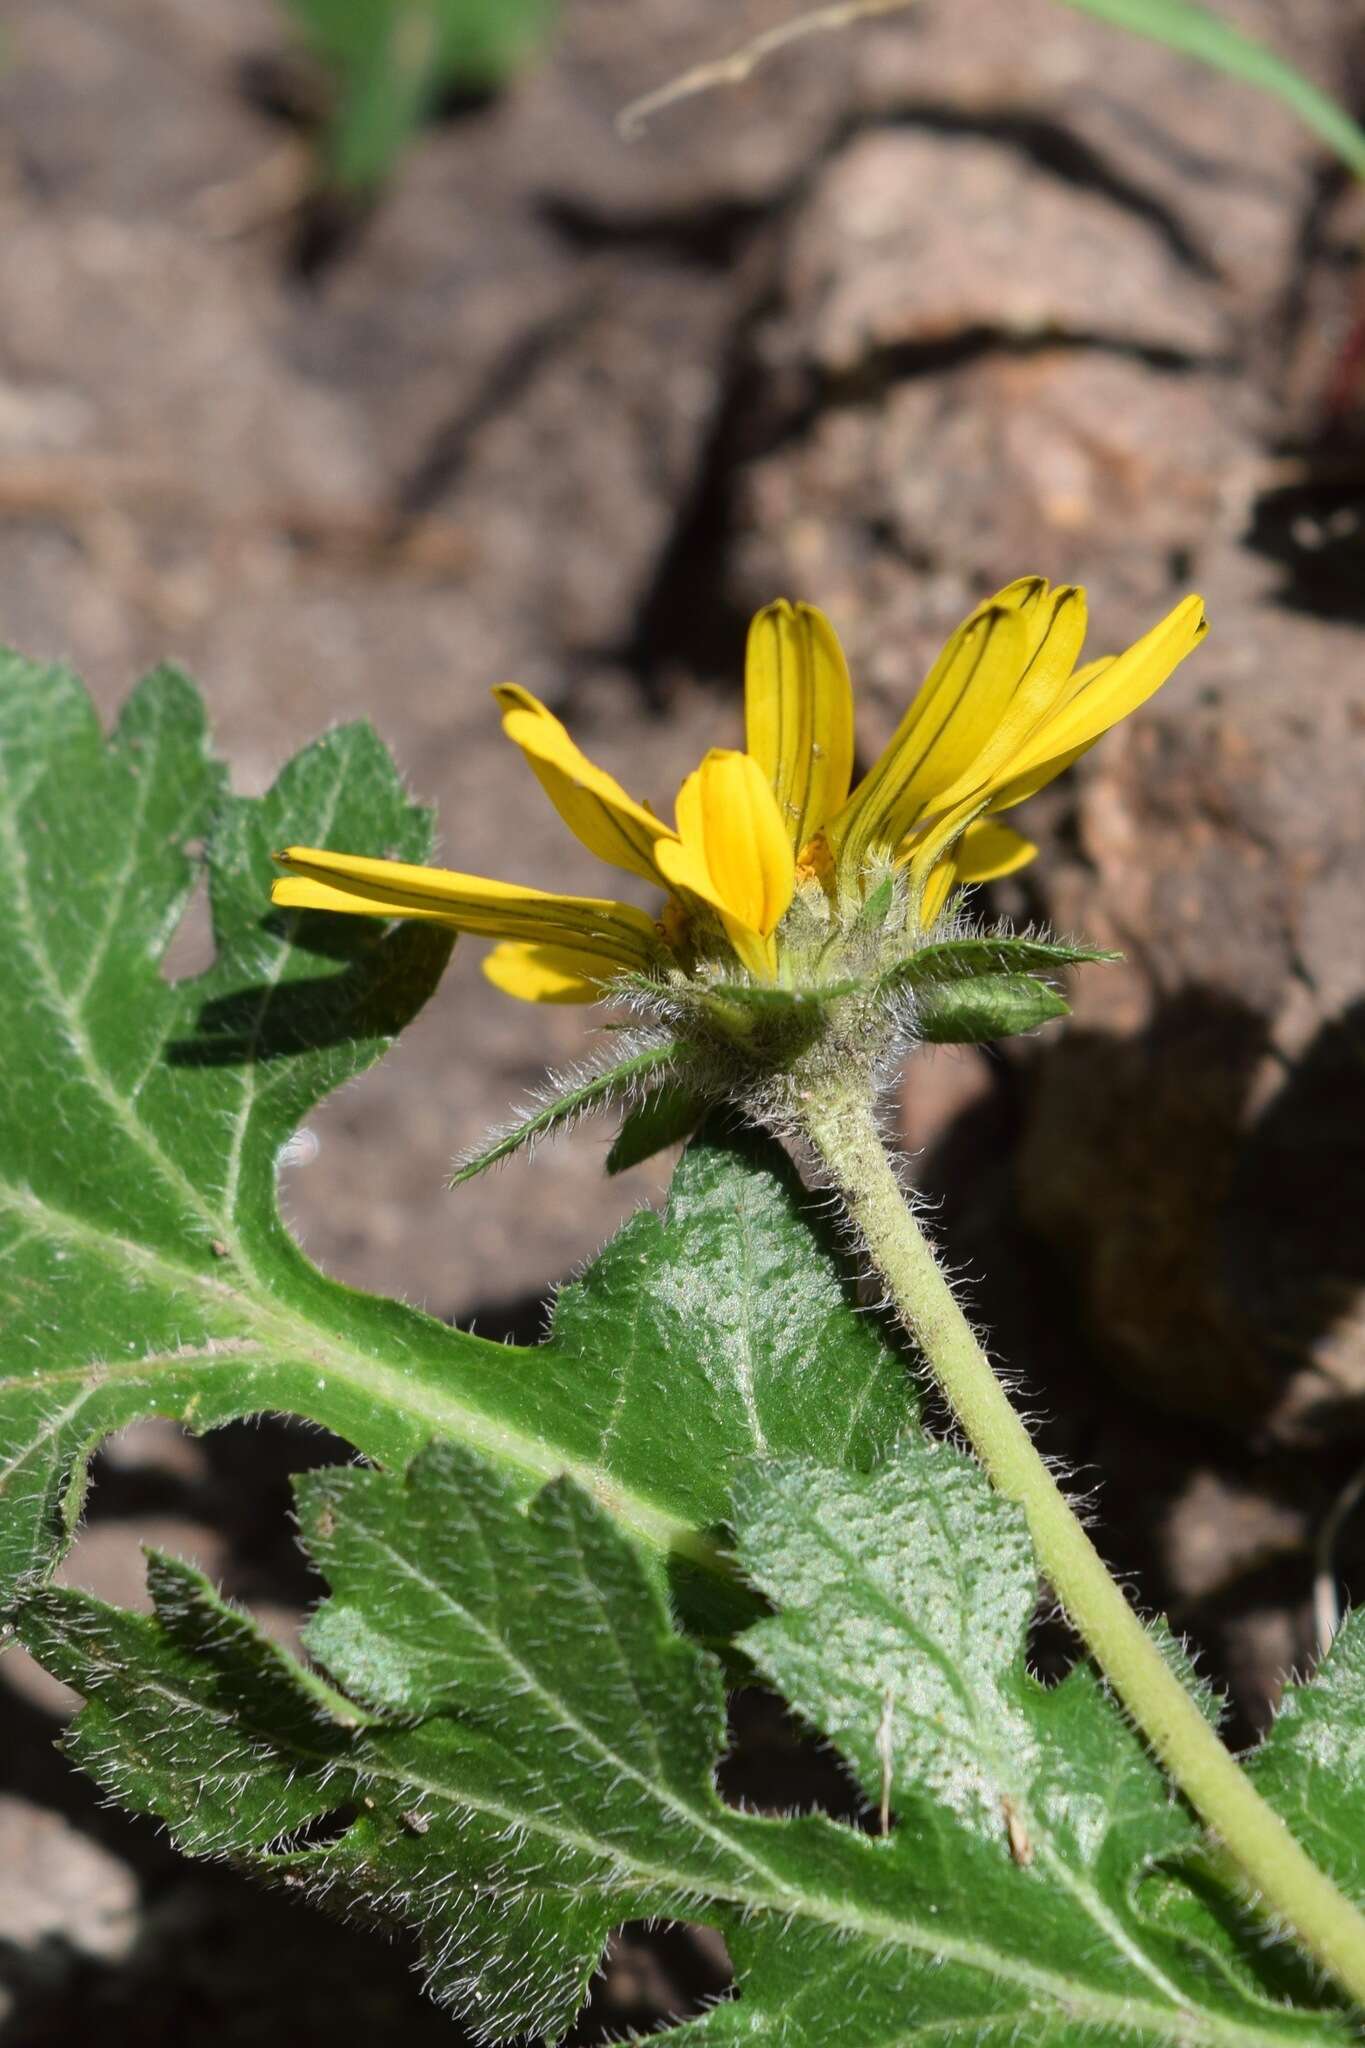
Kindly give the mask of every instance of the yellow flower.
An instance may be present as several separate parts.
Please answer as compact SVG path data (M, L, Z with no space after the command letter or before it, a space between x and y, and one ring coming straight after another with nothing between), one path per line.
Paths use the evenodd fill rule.
M290 848L277 857L290 873L273 885L276 904L395 918L424 918L500 940L484 964L489 978L508 994L536 1001L592 1001L615 976L734 959L759 982L783 980L782 923L799 890L819 898L835 931L855 919L871 883L895 868L905 877L910 942L936 919L953 887L1006 875L1032 858L1036 848L994 817L1036 792L1160 687L1207 630L1201 600L1189 596L1126 652L1077 668L1087 616L1083 591L1027 577L985 600L951 636L880 758L851 791L854 745L852 691L842 649L823 613L779 600L756 615L749 630L745 683L746 749L713 749L681 786L671 827L582 754L560 721L529 692L510 684L495 690L504 726L570 830L603 861L661 887L669 899L658 922L630 903L547 892L458 873L309 848Z

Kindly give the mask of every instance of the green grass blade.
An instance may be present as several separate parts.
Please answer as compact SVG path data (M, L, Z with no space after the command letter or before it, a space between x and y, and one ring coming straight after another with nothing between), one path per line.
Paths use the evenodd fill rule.
M1281 100L1359 176L1365 177L1365 130L1327 93L1270 48L1190 0L1064 0L1068 6L1167 46Z

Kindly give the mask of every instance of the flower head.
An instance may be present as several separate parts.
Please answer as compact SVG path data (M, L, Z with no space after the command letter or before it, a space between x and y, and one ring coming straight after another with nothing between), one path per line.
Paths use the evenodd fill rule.
M1083 591L1026 577L982 603L951 636L880 757L855 787L853 695L844 656L829 621L815 608L778 601L757 614L750 627L745 668L745 749L713 749L681 785L671 826L580 752L560 720L530 693L510 683L495 690L505 729L571 831L606 863L656 885L666 898L657 919L627 902L563 895L450 871L313 848L287 848L272 898L282 906L434 921L497 940L484 969L502 991L530 1001L591 1002L623 974L670 984L735 982L797 992L845 986L850 973L883 968L922 943L956 885L993 879L1024 865L1037 849L996 817L1038 791L1158 688L1207 630L1201 600L1189 596L1126 652L1077 667L1087 617Z

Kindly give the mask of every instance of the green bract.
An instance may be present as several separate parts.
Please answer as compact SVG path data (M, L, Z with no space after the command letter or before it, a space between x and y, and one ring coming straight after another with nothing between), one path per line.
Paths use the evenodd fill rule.
M875 893L847 929L833 939L826 924L811 954L835 952L835 969L822 977L816 964L790 988L703 978L624 976L612 992L641 1011L648 1022L630 1038L625 1056L607 1057L582 1074L550 1080L541 1100L461 1161L453 1180L461 1184L546 1134L566 1128L591 1111L626 1103L627 1117L607 1164L610 1172L639 1162L694 1131L712 1104L735 1103L757 1121L785 1132L796 1128L798 1104L826 1077L858 1070L881 1076L909 1050L921 1044L977 1044L1029 1032L1070 1011L1048 974L1117 958L1111 953L1038 935L964 928L954 935L919 942L907 925L904 890Z

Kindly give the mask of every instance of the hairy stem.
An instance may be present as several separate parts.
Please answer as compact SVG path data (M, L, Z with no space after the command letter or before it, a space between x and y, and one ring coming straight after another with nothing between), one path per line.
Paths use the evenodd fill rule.
M860 1092L810 1102L802 1115L807 1135L836 1185L899 1314L934 1372L960 1423L997 1488L1024 1509L1041 1567L1108 1681L1185 1797L1225 1846L1267 1905L1290 1926L1326 1970L1365 2008L1365 1919L1313 1862L1245 1776L1177 1678L1103 1562L1012 1407L906 1200L878 1132L870 1099Z

